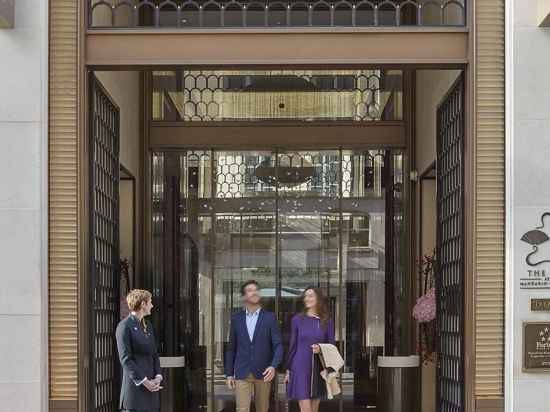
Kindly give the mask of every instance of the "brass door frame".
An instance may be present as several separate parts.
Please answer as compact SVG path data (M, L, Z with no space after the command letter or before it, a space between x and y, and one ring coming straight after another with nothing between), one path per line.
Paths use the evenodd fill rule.
M195 123L152 121L152 99L147 97L152 95L152 72L145 73L143 82L145 135L143 145L144 182L152 182L150 159L152 151L157 150L165 151L197 148L217 150L229 150L296 149L300 150L317 149L383 149L402 148L404 156L404 168L403 172L406 197L406 204L404 213L407 224L406 230L407 248L407 265L406 270L411 275L407 306L412 310L416 291L414 279L416 275L417 240L415 233L415 183L409 179L410 171L415 170L415 107L415 71L407 66L397 66L403 73L403 120L398 121L360 122L347 121L285 122L268 121L256 122L213 122ZM151 250L150 204L151 193L150 184L143 188L144 195L143 234L144 250ZM414 324L410 321L405 323L410 341L406 344L412 351L415 347L416 337ZM144 268L149 267L150 263L148 255L144 255ZM298 140L287 132L294 132L303 138ZM342 140L342 130L351 137Z

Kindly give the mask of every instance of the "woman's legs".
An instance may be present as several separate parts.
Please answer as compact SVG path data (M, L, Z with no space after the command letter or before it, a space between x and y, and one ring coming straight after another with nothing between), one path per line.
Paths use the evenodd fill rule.
M304 400L300 400L298 401L300 409L300 412L313 412L312 407L312 400L308 399Z
M321 399L314 399L312 400L311 401L311 411L314 412L319 412L320 400Z
M297 401L299 402L300 412L317 412L319 411L320 399L309 399L305 400L301 400Z

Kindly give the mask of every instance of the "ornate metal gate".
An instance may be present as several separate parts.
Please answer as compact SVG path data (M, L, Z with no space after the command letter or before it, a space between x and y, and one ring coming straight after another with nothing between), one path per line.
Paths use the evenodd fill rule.
M111 99L95 76L90 74L90 121L89 125L90 151L90 292L91 309L90 330L90 410L94 412L113 412L118 410L118 390L119 372L115 336L115 330L119 317L119 170L119 109Z
M437 109L437 272L436 276L437 310L437 334L438 356L437 379L437 412L461 412L465 410L464 399L464 209L463 195L464 185L464 80L461 74Z

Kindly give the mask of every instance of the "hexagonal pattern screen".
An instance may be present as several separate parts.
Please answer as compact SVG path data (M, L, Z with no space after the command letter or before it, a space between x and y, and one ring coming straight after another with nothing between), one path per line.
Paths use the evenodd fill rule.
M403 113L402 80L402 70L361 69L337 70L282 70L259 70L233 71L223 70L159 71L153 72L153 120L180 121L186 122L251 121L273 120L288 121L389 121L402 120Z

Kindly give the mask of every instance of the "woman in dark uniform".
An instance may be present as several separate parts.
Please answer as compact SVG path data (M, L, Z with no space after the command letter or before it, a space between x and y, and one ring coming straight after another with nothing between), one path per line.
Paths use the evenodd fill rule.
M123 375L120 399L120 407L123 411L140 412L157 412L160 406L159 397L159 392L161 388L162 376L160 372L160 363L155 340L154 332L151 324L143 319L150 314L153 307L151 293L145 290L133 289L127 296L127 303L131 314L119 323L116 332L116 338L119 357L123 370Z

